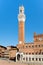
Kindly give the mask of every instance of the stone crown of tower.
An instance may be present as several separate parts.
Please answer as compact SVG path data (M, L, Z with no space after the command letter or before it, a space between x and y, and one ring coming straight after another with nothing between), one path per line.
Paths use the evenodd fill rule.
M21 21L25 22L26 17L25 16L24 12L24 8L25 7L21 6L19 8L18 20L20 22Z

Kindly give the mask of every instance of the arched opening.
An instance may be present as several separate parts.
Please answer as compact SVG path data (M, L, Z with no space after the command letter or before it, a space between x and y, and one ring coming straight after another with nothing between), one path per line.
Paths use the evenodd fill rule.
M20 61L20 54L17 55L17 60Z

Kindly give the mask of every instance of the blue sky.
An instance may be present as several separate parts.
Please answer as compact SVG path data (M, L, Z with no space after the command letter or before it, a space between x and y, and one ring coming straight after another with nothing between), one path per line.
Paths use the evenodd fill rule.
M26 21L25 22L25 42L33 42L33 36L35 31L37 34L43 34L43 0L0 0L0 45L6 46L10 45L14 45L18 44L18 22L17 15L18 17L19 6L23 5L25 8Z

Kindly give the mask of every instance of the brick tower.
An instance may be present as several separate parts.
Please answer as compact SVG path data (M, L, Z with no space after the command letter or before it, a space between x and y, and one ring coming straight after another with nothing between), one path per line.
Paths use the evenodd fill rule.
M23 6L20 6L19 9L18 19L19 23L19 32L18 30L19 34L19 44L24 43L24 29L25 19L24 8Z

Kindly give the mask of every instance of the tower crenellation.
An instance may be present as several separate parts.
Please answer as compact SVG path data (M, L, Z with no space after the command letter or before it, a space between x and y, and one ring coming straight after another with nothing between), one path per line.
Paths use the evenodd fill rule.
M25 7L21 6L19 8L18 20L20 22L21 21L25 22L26 17L25 16L24 12L24 8Z

